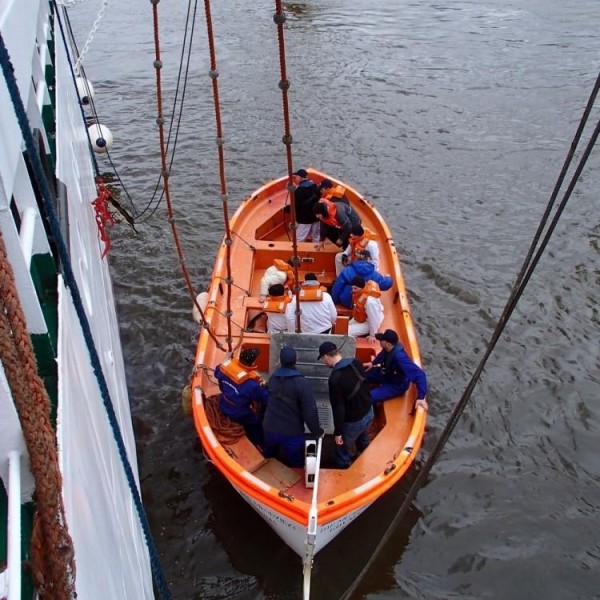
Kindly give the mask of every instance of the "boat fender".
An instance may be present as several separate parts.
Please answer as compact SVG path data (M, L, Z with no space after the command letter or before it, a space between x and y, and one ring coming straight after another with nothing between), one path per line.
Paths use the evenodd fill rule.
M193 303L192 313L194 321L201 325L203 321L199 310L196 304L198 304L202 312L204 313L208 304L209 294L205 291L200 293L196 297L196 303Z
M108 152L112 148L113 142L113 137L111 132L108 127L107 127L98 123L97 124L93 124L88 127L88 135L94 152L100 154Z
M187 384L182 391L182 411L185 416L191 416L192 412L192 398L191 385Z
M77 89L81 104L84 106L88 106L92 103L95 94L94 89L90 81L82 77L76 78L76 83Z
M305 440L305 488L314 488L314 483L316 471L316 462L317 442L314 440Z

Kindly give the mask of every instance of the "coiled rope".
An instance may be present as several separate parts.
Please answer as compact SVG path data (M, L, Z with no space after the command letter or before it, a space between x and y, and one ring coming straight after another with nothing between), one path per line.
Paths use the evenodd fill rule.
M157 552L126 450L97 351L95 347L91 330L70 260L69 253L64 241L55 208L55 199L45 176L38 150L32 135L24 105L17 84L12 64L1 31L0 33L0 62L12 103L32 166L34 175L41 192L41 201L48 219L48 223L55 242L64 273L65 284L70 288L74 305L89 353L91 362L100 390L107 416L116 442L127 480L138 515L149 552L153 576L162 598L170 599L170 593L159 562Z
M369 560L352 584L339 599L348 600L364 578L402 520L420 489L425 483L430 472L457 424L480 378L484 368L517 305L541 258L576 185L600 133L600 119L596 125L574 172L563 197L550 222L550 215L586 125L600 88L600 73L596 81L547 206L511 292L482 358L461 397L455 406L449 420L422 468L415 479L399 509ZM538 242L546 229L541 243Z
M60 473L55 435L50 418L50 400L43 382L38 374L35 356L16 288L14 276L7 254L3 237L0 232L0 356L25 438L36 488L37 510L41 532L36 543L32 544L33 577L42 596L51 600L62 600L73 598L75 593L75 566L73 545L65 518L62 497L62 478Z

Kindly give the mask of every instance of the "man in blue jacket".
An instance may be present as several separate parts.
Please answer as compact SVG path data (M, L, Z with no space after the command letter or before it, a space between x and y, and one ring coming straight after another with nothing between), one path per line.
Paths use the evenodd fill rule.
M243 348L238 359L232 357L226 360L215 368L215 376L218 382L221 393L219 400L219 406L222 413L233 421L242 425L249 440L255 445L262 449L264 445L264 438L261 420L255 409L262 411L268 402L268 393L263 380L258 376L256 362L261 350L257 347Z
M312 436L318 437L322 432L319 423L318 412L314 395L310 384L306 379L296 368L297 355L292 347L286 346L281 349L280 356L280 367L275 370L269 379L269 400L263 424L265 439L265 457L276 457L289 467L304 467L304 460L305 422Z
M331 291L331 296L336 304L341 304L348 308L352 308L352 280L358 275L364 278L365 282L372 280L376 282L379 286L381 291L389 290L393 284L393 280L391 276L387 275L383 275L376 271L370 260L370 253L364 250L358 254L358 259L352 262L346 267L342 271L333 284Z
M380 384L370 390L374 404L404 394L412 382L417 386L417 397L416 406L422 406L426 411L428 407L426 398L427 390L427 381L425 371L420 367L408 356L399 340L397 333L389 328L382 333L376 333L375 338L380 341L382 349L372 362L362 364L367 372L369 382Z

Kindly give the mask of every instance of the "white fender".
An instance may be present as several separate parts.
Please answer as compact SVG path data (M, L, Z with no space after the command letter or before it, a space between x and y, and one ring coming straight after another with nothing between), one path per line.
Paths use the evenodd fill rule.
M100 154L108 152L112 148L113 138L111 131L106 126L99 124L93 124L88 127L88 134L93 148L95 152Z
M77 89L81 104L84 106L88 106L93 101L95 93L92 85L90 81L85 78L81 77L76 77L76 83Z
M205 311L208 304L209 295L206 291L198 294L196 298L196 302L200 307L203 313ZM195 303L194 302L192 313L194 321L200 324L202 323L202 318Z

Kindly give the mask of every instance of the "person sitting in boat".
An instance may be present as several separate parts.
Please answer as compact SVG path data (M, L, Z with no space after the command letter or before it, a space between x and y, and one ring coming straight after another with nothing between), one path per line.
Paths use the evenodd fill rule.
M320 243L320 221L314 216L313 208L320 198L320 190L318 185L308 177L308 172L304 169L300 169L293 174L299 178L299 182L294 192L294 204L297 227L296 234L296 238L298 242L305 241L310 237L313 243Z
M311 384L296 368L297 356L294 348L287 346L280 350L280 367L276 369L270 377L268 386L269 398L263 423L265 440L265 456L277 458L289 467L303 467L304 461L305 423L313 437L319 437L323 432L320 427L317 407Z
M382 274L377 271L371 261L370 251L364 250L357 254L357 259L344 268L340 274L335 280L331 289L331 296L336 304L341 304L348 308L352 308L352 287L351 283L355 276L359 275L363 277L365 281L374 281L378 284L381 291L387 291L393 286L393 280L391 276Z
M224 361L216 367L214 373L220 388L219 406L222 413L233 421L242 425L249 440L259 448L264 448L264 438L261 420L255 406L261 411L266 407L268 400L268 392L263 381L258 374L256 360L260 353L259 347L242 348L238 359L232 357Z
M323 199L336 202L342 202L349 205L350 203L346 195L346 189L341 185L334 185L330 179L324 178L319 185L320 197Z
M269 286L276 284L283 284L287 292L293 290L295 279L292 259L285 261L281 259L275 259L272 265L267 268L260 282L259 295L259 301L264 302L268 294Z
M333 201L323 198L315 204L313 211L316 217L320 222L320 242L315 245L315 249L320 250L324 249L325 239L328 239L344 250L348 246L350 234L352 227L361 223L360 217L353 207L341 201Z
M398 333L391 329L387 329L382 333L375 334L376 339L380 341L382 349L372 361L364 364L369 382L377 385L370 390L374 404L404 394L413 382L417 388L417 395L416 406L422 406L424 410L428 408L426 397L427 391L427 380L425 371L410 358L399 341Z
M348 332L349 336L358 337L366 336L369 343L374 343L376 340L375 336L384 318L383 306L380 300L381 292L378 284L373 280L366 282L363 276L357 275L351 280L352 298L352 317L349 322Z
M320 286L318 279L314 273L307 273L299 291L300 325L301 333L329 333L337 318L336 308L331 296L324 287ZM289 332L296 332L296 315L297 303L294 295L286 310L286 316Z
M370 253L371 261L376 271L378 269L379 261L379 249L374 232L360 225L354 225L351 230L349 240L349 244L343 252L336 254L335 260L336 276L340 274L344 267L358 258L358 252L366 250Z
M319 348L318 360L323 360L326 366L332 369L328 380L329 396L331 402L334 425L334 436L335 446L334 463L336 467L344 469L349 467L358 454L365 450L370 443L368 431L374 416L370 391L365 371L362 364L354 358L343 358L334 342L326 341L321 344Z
M270 334L275 333L279 333L287 331L286 309L291 300L291 296L285 292L284 284L276 284L270 286L268 290L268 295L263 304L263 310L267 315L267 332Z

